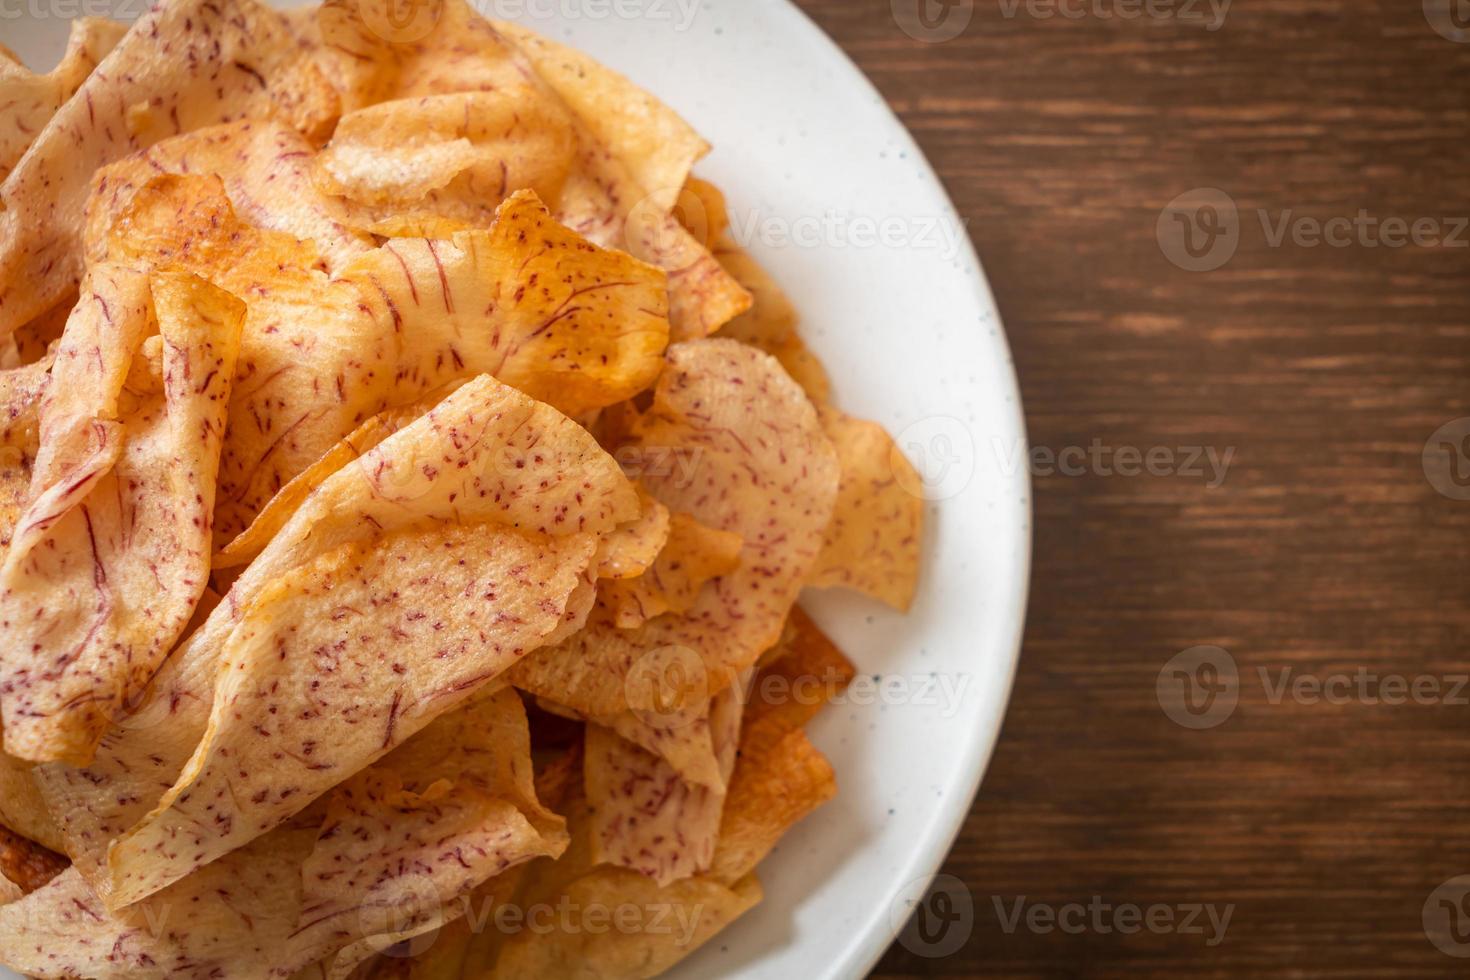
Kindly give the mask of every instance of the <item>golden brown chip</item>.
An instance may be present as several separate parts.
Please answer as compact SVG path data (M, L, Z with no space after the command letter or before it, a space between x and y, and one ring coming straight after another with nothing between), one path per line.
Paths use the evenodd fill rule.
M390 0L327 0L317 10L317 30L323 42L317 55L324 71L341 93L346 112L393 99L515 88L533 74L511 45L464 0L426 0L405 11Z
M721 328L719 336L731 338L761 349L777 358L815 404L822 405L830 400L830 384L824 367L797 334L798 315L790 301L775 282L755 260L724 235L713 249L722 267L754 297L750 309Z
M222 461L215 533L222 543L239 534L274 495L366 419L390 407L411 404L446 383L487 372L573 415L621 401L647 386L659 369L668 334L663 273L619 253L598 249L553 222L532 193L517 193L502 204L492 229L462 233L447 241L398 239L354 259L331 281L315 269L315 250L286 236L242 225L213 178L163 177L137 192L112 230L111 255L128 254L141 262L181 265L248 299L249 314Z
M598 245L623 250L668 272L674 339L702 338L750 306L750 297L671 213L693 165L709 146L672 111L619 75L578 53L533 35L514 24L485 22L464 0L440 0L415 6L409 19L388 23L385 0L330 0L320 11L323 63L351 109L373 106L364 121L379 131L368 141L350 133L347 147L380 148L378 156L397 154L404 118L433 119L432 151L389 167L362 154L350 170L372 184L392 186L401 177L403 190L428 190L415 207L454 220L473 220L507 193L530 186L542 192L557 219ZM526 168L519 131L502 140L488 140L444 108L457 104L494 104L506 98L527 106L526 117L554 130L557 140L535 167ZM384 216L370 207L357 218L365 228ZM472 182L486 197L470 194ZM416 108L413 100L431 100Z
M631 178L665 214L672 211L694 163L709 153L711 146L666 104L584 53L541 37L515 23L496 21L493 26L517 45L541 76L570 106L597 142L612 149L628 169Z
M5 179L35 138L46 126L59 108L67 101L126 32L126 25L100 18L84 17L72 21L67 47L60 63L48 74L37 74L28 70L13 57L9 58L10 64L0 64L0 182Z
M619 249L668 272L671 335L677 342L705 338L750 308L750 294L726 272L712 254L684 228L662 202L665 195L649 192L634 181L623 161L600 144L584 141L579 150L578 164L570 174L554 209L557 219L600 245Z
M638 518L616 529L603 540L596 561L598 579L612 580L635 579L644 574L653 565L669 540L672 522L670 512L640 485L636 485L642 510Z
M246 530L214 556L213 566L216 571L246 564L260 554L317 487L333 474L378 445L385 439L423 415L454 388L450 388L417 403L383 412L369 419L330 449L316 462L296 476L272 498Z
M257 229L282 232L312 243L311 259L334 271L358 254L371 250L375 243L368 235L345 226L341 209L330 198L318 192L312 178L315 149L298 131L283 122L268 118L247 118L172 137L102 168L95 174L86 204L84 244L89 261L107 259L113 227L128 214L135 195L163 174L219 177L235 217Z
M663 886L708 871L715 853L725 801L725 785L735 765L746 686L743 681L715 695L708 709L709 742L719 780L714 786L687 781L667 760L597 724L588 724L585 752L586 793L589 806L593 857L597 862L634 870Z
M292 942L308 948L334 948L346 922L365 938L343 949L325 967L327 976L345 976L358 962L408 936L433 929L471 909L464 901L484 882L536 857L558 857L567 845L565 822L542 807L535 794L527 720L518 694L504 690L441 719L373 767L338 787L331 795L317 845L303 867L304 893L299 927Z
M515 190L530 189L545 201L557 201L575 156L576 136L568 112L545 88L524 82L514 87L488 92L464 92L400 99L371 106L346 115L314 166L321 191L345 199L355 224L376 229L396 216L416 211L472 226L489 226L498 205Z
M828 761L812 746L801 730L830 700L842 692L855 674L855 667L799 607L794 609L785 637L773 654L772 662L755 677L743 717L738 759L729 786L717 845L710 872L716 880L733 883L752 871L790 827L836 794L835 776Z
M491 230L461 233L446 243L428 239L395 240L353 262L341 277L356 284L377 322L397 330L402 348L396 369L404 378L439 381L464 373L487 372L574 417L624 400L646 388L657 375L668 336L663 273L624 254L600 249L553 221L534 193L516 192L501 205Z
M748 749L743 744L724 807L720 839L708 874L715 880L726 882L739 880L759 863L793 825L836 795L836 780L831 766L800 730L793 730L772 744L758 743Z
M771 650L753 684L745 709L741 742L742 753L757 743L771 743L793 730L804 728L830 701L844 690L856 674L856 668L799 605L793 609L781 642Z
M47 356L34 364L0 371L0 548L9 548L16 525L28 502L33 463L39 447L39 429L41 406L50 382L51 357Z
M0 905L15 900L22 895L38 890L65 870L68 864L65 858L4 826L0 826ZM4 886L13 884L15 890L7 890Z
M607 915L589 924L575 921L544 936L525 928L507 938L487 979L501 980L575 976L605 980L633 980L657 976L695 952L721 930L759 903L764 893L753 875L727 886L706 878L689 878L661 888L644 876L621 868L602 867L572 882L564 891L566 905L597 917L603 909ZM538 911L552 906L544 903L529 908Z
M690 176L681 191L674 213L680 224L684 227L709 250L720 257L716 250L724 238L730 222L726 199L717 186L698 177Z
M66 842L57 822L52 816L34 780L31 766L0 752L0 825L55 852L65 852Z
M528 650L557 637L602 535L636 514L636 493L611 458L575 423L486 376L462 386L433 412L395 434L323 483L236 583L228 600L180 652L185 672L199 659L219 667L210 721L176 783L156 809L112 846L110 904L125 905L261 834L486 685ZM259 784L248 790L236 768L250 758ZM208 813L223 803L231 811L227 826L216 826ZM181 833L198 844L182 853L170 843ZM437 516L458 521L443 527L429 524Z
M842 467L842 478L836 505L821 554L807 582L815 587L843 587L866 593L903 612L910 607L918 585L925 501L912 490L921 484L918 475L885 429L875 423L852 418L832 408L821 411L824 428L837 451Z
M752 875L728 886L705 875L687 878L664 887L635 871L596 864L591 817L585 800L576 793L564 803L572 845L559 861L530 864L521 874L521 886L498 916L486 918L486 925L471 937L463 963L464 975L503 978L572 976L629 980L657 975L685 958L760 900L760 888Z
M196 278L174 275L147 276L114 267L99 267L88 279L85 298L67 324L41 416L39 445L28 502L0 573L0 618L7 630L0 703L4 710L6 751L21 759L87 764L104 731L141 693L183 628L204 589L209 566L210 521L224 421L245 312L239 301Z
M395 340L364 310L356 287L331 281L319 268L325 262L315 247L284 234L257 229L238 220L218 178L162 176L136 190L109 230L108 255L143 266L182 267L247 300L248 313L221 461L215 524L216 541L226 542L245 529L258 511L276 492L360 423L384 408L394 380ZM414 390L404 401L415 401L423 392Z
M55 305L80 278L82 269L81 235L83 211L93 174L108 163L174 134L241 117L274 116L310 136L336 119L338 97L295 41L281 15L251 0L167 0L146 13L113 49L102 72L93 72L53 118L0 188L0 335L6 334Z
M621 628L635 628L653 618L670 612L683 613L692 608L706 582L732 572L739 566L743 540L738 534L706 527L689 514L672 514L667 542L652 565L642 574L630 579L604 583L599 590L599 602L607 607L616 625Z
M511 672L511 683L563 705L587 718L613 719L629 709L628 679L640 662L666 651L690 651L698 669L687 671L686 687L674 700L685 705L701 704L731 683L780 638L787 614L820 548L836 496L839 474L836 456L804 394L770 356L729 340L705 340L672 346L651 407L632 424L632 441L617 454L627 467L631 461L645 486L671 510L689 513L703 525L742 537L741 566L701 592L694 606L683 615L664 615L628 631L594 617L588 628L564 644L529 658Z
M288 977L305 968L310 976L341 978L362 958L398 940L475 909L470 899L497 869L560 853L566 842L563 822L538 803L532 784L529 737L518 697L505 691L445 716L299 817L126 911L110 913L74 868L14 906L0 907L0 957L37 977L89 976L107 980ZM87 934L70 943L63 937L85 922Z

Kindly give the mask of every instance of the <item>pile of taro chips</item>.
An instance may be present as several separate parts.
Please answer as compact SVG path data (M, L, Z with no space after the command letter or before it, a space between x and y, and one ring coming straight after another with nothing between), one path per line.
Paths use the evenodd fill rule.
M797 603L805 588L849 588L903 611L915 596L925 507L919 478L882 427L842 413L781 289L730 237L723 195L691 170L711 147L657 99L579 53L448 0L401 8L387 0L338 0L285 14L250 0L164 0L132 26L78 19L62 63L40 75L0 47L0 782L0 963L42 978L650 977L670 968L762 899L755 869L788 829L836 793L835 773L803 731L854 670Z

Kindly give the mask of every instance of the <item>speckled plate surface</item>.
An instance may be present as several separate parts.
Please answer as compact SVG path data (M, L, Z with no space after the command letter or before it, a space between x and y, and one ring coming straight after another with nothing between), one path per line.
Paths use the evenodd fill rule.
M735 237L766 264L803 313L805 336L829 366L841 408L886 424L921 469L929 504L927 557L919 601L906 617L864 600L834 593L808 596L807 607L864 671L866 680L817 721L812 735L838 770L840 796L793 831L761 868L766 901L677 970L676 977L829 978L862 976L902 927L911 900L942 861L973 799L1003 719L1023 626L1029 559L1030 515L1023 418L1004 334L980 265L946 194L915 144L869 83L833 43L786 0L481 0L481 8L586 50L653 91L691 120L717 148L698 170L727 191ZM38 68L54 63L64 45L66 20L34 17L21 6L22 17L0 21L0 39ZM114 0L119 14L136 13L140 4Z

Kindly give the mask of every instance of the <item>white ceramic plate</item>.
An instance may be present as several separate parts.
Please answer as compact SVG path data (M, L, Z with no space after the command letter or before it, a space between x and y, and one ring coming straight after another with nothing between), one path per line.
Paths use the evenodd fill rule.
M805 335L829 367L840 407L888 426L922 470L931 502L923 589L912 613L902 617L864 599L828 593L808 597L807 607L867 674L885 677L885 686L864 685L815 723L813 737L838 770L841 795L794 830L760 869L767 900L680 968L676 977L844 978L864 976L893 939L908 910L905 902L940 865L973 799L1002 723L1023 625L1029 561L1030 515L1023 420L1008 349L982 270L951 204L923 155L873 87L835 45L786 0L496 0L480 9L523 22L550 37L577 46L627 74L682 112L717 148L698 170L727 191L735 235L767 265L803 313ZM65 19L0 20L0 39L37 67L54 63L65 43ZM97 12L137 13L137 0L111 0Z

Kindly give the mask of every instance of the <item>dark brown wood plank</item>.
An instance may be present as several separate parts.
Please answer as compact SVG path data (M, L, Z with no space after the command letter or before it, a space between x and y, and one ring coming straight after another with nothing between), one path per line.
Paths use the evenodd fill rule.
M1429 218L1447 233L1469 214L1470 46L1438 35L1418 0L1298 0L1233 4L1218 31L1176 17L1109 18L1128 2L1071 0L1080 17L1036 17L1037 4L974 0L967 29L947 43L921 43L899 29L888 0L801 0L876 82L931 156L970 225L1006 321L1036 446L1234 447L1233 463L1220 487L1186 475L1037 477L1033 600L1023 660L1003 742L947 870L974 896L973 935L957 953L932 959L895 946L876 977L1464 976L1470 961L1448 957L1427 939L1421 913L1436 887L1470 869L1470 709L1461 704L1312 704L1288 694L1275 704L1258 671L1450 677L1470 672L1470 603L1465 592L1470 505L1441 495L1423 475L1421 449L1440 425L1470 414L1470 247L1271 243L1258 218ZM1224 941L1207 947L1204 935L1006 930L1001 917L1022 895L1030 903L1234 904ZM1228 649L1241 673L1238 709L1219 727L1195 732L1170 722L1156 699L1156 677L1174 654L1202 643ZM1220 269L1193 273L1170 264L1155 233L1161 210L1178 195L1202 186L1226 191L1239 211L1239 249Z

